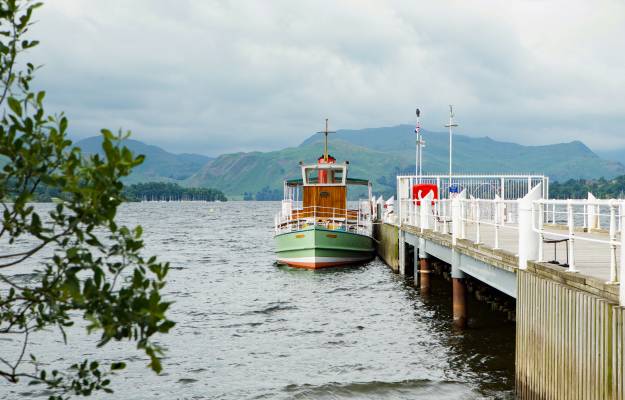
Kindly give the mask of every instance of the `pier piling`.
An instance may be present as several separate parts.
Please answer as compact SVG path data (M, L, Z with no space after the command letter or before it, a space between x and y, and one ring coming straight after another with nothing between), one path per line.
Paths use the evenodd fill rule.
M461 278L452 278L453 298L453 323L455 327L460 328L465 328L467 324L467 300L465 280Z
M426 295L430 293L430 263L425 252L422 256L420 253L421 259L420 257L419 280L420 294Z
M453 321L454 326L458 328L465 328L467 321L467 300L465 278L465 273L460 268L460 254L452 249L451 260L452 295Z

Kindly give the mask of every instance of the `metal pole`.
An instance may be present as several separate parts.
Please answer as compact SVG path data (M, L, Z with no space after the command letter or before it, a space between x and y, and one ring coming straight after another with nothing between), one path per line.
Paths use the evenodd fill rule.
M574 244L575 240L574 235L575 237L574 228L574 217L573 210L572 201L570 198L567 202L567 213L569 241L569 265L568 272L577 272L575 264L575 257Z
M325 135L325 139L324 156L324 160L327 164L328 160L328 118L326 118L325 121L325 132L324 130Z
M617 283L617 256L616 235L617 227L616 214L618 203L613 200L610 204L610 227L609 231L610 241L610 283Z
M451 188L452 178L452 164L453 146L452 148L453 142L452 138L453 136L453 132L452 128L459 126L454 121L453 105L449 105L449 109L450 113L449 118L449 124L444 126L449 128L449 185Z
M420 110L418 107L416 110L417 121L415 129L416 137L416 161L415 170L418 177L418 183L422 182L421 176L422 176L423 151L424 143L420 129Z
M545 212L544 210L545 204L541 202L539 204L538 227L539 232L538 255L538 262L544 262L544 222ZM534 216L532 216L532 220L534 221ZM531 209L534 210L534 208Z
M625 284L620 284L620 283L625 275L625 235L621 230L620 241L620 260L619 264L620 269L617 278L618 283L619 281L619 302L621 306L625 306ZM620 213L621 227L625 227L625 205L621 200L619 206Z
M480 205L479 200L475 200L476 202L476 207L475 211L476 215L475 214L476 222L476 244L480 244L481 240L480 233Z
M416 114L417 120L415 129L416 139L416 154L415 171L415 175L418 177L420 174L420 140L420 110L418 107L416 110Z

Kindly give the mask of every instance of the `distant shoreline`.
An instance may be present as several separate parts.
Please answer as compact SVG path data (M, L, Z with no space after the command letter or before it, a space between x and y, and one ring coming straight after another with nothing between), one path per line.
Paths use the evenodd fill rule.
M122 192L126 202L157 201L183 201L226 202L229 200L222 191L212 188L187 188L174 183L152 182L146 182L129 185L124 187ZM55 198L64 198L63 193L57 190L52 190L47 187L40 187L33 195L32 202L39 203L46 203L53 202Z

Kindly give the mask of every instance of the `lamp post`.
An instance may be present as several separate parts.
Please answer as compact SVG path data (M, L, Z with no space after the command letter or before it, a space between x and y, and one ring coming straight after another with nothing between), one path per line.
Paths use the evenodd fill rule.
M422 138L420 131L420 115L421 113L419 108L417 108L416 111L417 120L415 129L416 137L416 155L415 174L418 178L418 182L421 183L423 151L422 150L425 144Z
M444 126L449 128L449 189L451 189L452 183L452 162L453 146L452 148L453 143L452 136L453 138L453 133L452 129L455 127L458 127L458 124L453 121L455 116L453 110L453 106L449 104L449 123Z

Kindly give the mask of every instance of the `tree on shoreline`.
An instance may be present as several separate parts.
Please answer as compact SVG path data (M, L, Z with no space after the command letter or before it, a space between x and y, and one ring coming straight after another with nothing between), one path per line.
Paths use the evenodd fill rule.
M169 264L142 255L141 227L130 228L116 223L116 210L124 199L122 179L144 160L119 144L123 136L102 130L104 155L83 156L67 137L68 121L64 115L46 115L43 106L45 92L31 89L36 66L17 62L19 55L39 44L25 37L32 22L33 12L42 4L27 0L0 0L0 107L2 111L0 122L0 195L2 218L0 240L6 253L0 254L0 337L10 337L13 343L20 343L15 354L0 353L0 378L12 384L25 380L32 384L42 384L51 394L50 399L61 399L73 395L88 395L97 390L111 392L109 374L124 368L124 363L116 361L105 367L96 360L87 360L66 366L45 366L30 350L29 336L36 332L58 332L64 341L69 340L66 331L80 316L86 322L88 332L99 333L98 347L112 341L131 341L150 358L149 367L159 373L162 350L154 341L154 335L168 332L175 324L165 316L170 303L161 297ZM61 194L52 212L41 214L29 203L40 185ZM29 262L38 266L30 271L35 277L28 282L16 279L16 268L30 268ZM48 252L52 257L35 257L43 251Z
M212 201L227 201L226 197L221 191L210 188L186 188L174 183L154 182L148 182L144 183L140 183L127 186L124 190L124 195L128 201Z

